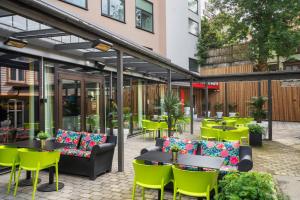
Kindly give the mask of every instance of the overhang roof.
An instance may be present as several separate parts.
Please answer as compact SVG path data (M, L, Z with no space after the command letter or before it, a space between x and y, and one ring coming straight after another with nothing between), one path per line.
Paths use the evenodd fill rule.
M168 71L171 70L171 74L172 80L183 79L195 79L199 78L199 74L195 73L176 65L169 60L144 47L100 27L82 20L60 9L49 4L42 0L0 0L0 34L3 38L2 41L9 36L28 40L29 45L22 49L18 49L6 46L0 43L0 48L11 50L16 50L22 53L31 53L34 55L61 61L70 62L77 60L76 64L88 67L93 68L97 71L99 66L103 70L116 72L117 59L116 55L116 51L124 51L124 56L123 58L125 75L129 75L152 80L161 81L165 82L168 78ZM113 48L107 52L102 52L91 47L94 40L102 39L113 44ZM32 27L27 25L32 23ZM41 54L41 50L45 52Z

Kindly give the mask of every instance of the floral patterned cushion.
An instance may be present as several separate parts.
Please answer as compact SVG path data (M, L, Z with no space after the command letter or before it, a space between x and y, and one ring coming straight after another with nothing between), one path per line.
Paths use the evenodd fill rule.
M180 149L179 153L182 154L192 154L196 155L198 144L198 142L197 141L193 141L186 139L180 139L174 138L170 137L172 138L165 138L164 141L163 145L162 152L170 152L173 145L178 145Z
M224 163L224 165L228 165L235 166L239 163L239 149L240 145L239 142L223 142L207 141L203 140L201 143L201 155L206 156L222 157L225 158Z
M64 148L59 151L61 151L61 155L75 156L78 157L90 158L91 152L92 151L86 151L78 149L73 148L69 149L71 148Z
M62 143L69 144L68 148L77 148L81 134L73 131L70 131L59 129L57 133L56 140L57 142Z
M79 148L81 150L87 151L91 151L93 147L93 146L101 144L106 142L107 136L103 134L84 133L82 133L82 136Z

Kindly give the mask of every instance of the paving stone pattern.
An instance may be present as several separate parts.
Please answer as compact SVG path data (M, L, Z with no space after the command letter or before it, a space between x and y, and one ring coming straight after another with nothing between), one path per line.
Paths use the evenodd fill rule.
M141 137L135 137L127 140L125 147L125 168L124 172L118 172L117 167L117 150L115 153L112 172L100 176L94 181L89 180L87 177L60 174L59 181L63 182L65 186L61 191L48 193L36 192L36 200L84 200L88 199L95 200L122 200L131 199L131 192L133 177L133 173L132 160L139 155L141 148L154 145L153 139L147 139L145 140ZM253 151L254 169L252 170L269 172L275 175L291 176L296 177L300 177L300 148L296 148L300 143L300 139L295 138L300 136L300 123L284 123L274 122L274 142L264 141L264 146L261 148L254 148ZM8 200L12 199L21 200L31 199L32 187L20 187L16 197L14 198L12 194L6 196L6 191L9 175L9 174L0 176L0 200ZM199 122L195 122L195 135L185 134L179 136L183 138L199 138ZM146 199L157 199L157 190L146 190L145 195ZM43 184L48 181L48 173L42 171L40 175ZM138 186L136 193L136 199L141 199L141 190ZM165 199L172 199L172 193L166 191ZM194 199L196 198L185 197L181 199ZM25 173L23 173L21 177L25 178Z

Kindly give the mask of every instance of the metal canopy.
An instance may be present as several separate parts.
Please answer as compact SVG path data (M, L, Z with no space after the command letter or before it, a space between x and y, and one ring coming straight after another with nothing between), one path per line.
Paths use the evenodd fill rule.
M84 59L99 61L108 66L115 68L116 58L116 54L114 51L106 52L95 51L95 49L91 49L92 42L99 39L105 40L113 44L113 50L123 51L125 56L131 55L133 58L124 58L124 67L131 64L137 63L150 64L154 64L167 70L170 69L177 74L177 76L183 79L192 77L199 78L198 74L182 68L174 64L169 60L161 56L146 48L129 41L101 28L86 22L43 1L31 0L24 1L20 0L11 1L7 0L0 0L0 7L7 10L10 13L14 13L17 15L21 15L25 18L29 18L48 27L47 29L37 30L30 30L18 31L18 33L13 33L13 35L19 38L29 38L33 40L45 39L56 42L48 45L54 50L58 50L70 54L76 53L76 56L80 55ZM80 37L80 41L64 41L65 37L69 36ZM166 81L167 77L164 73L158 74L157 78ZM143 74L145 69L136 68L135 73Z

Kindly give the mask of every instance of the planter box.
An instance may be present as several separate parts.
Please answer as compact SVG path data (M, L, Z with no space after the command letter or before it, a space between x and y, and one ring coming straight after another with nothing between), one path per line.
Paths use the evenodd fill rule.
M262 134L254 134L250 133L249 135L250 143L251 146L262 146Z
M218 120L219 119L221 119L223 115L223 112L216 112Z

